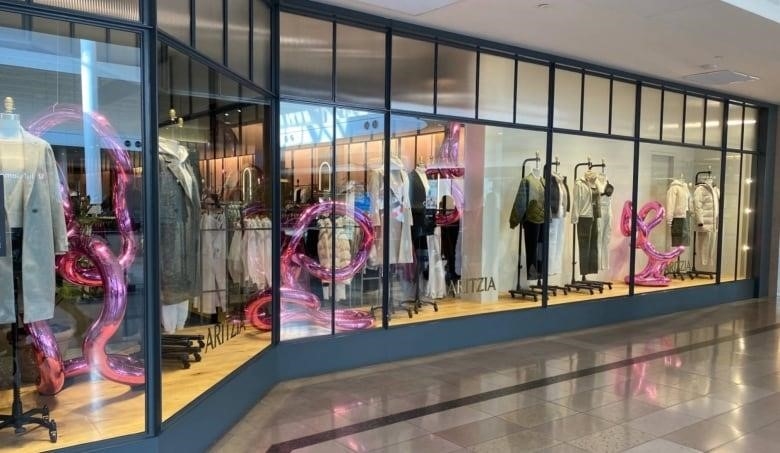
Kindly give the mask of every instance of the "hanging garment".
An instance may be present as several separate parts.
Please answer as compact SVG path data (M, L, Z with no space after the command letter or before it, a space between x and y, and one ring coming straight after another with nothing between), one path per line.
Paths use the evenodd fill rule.
M525 245L526 265L527 277L529 281L540 279L542 270L542 260L541 251L543 250L542 237L542 225L528 221L524 221L522 225Z
M426 204L427 196L429 188L429 183L424 168L417 167L415 170L409 173L410 185L410 189L409 196L413 222L412 231L413 240L418 248L427 249L427 244L426 237L432 234L435 224L426 214L427 209ZM417 238L423 238L417 242Z
M184 328L189 314L189 300L174 304L161 304L161 322L164 332L168 334L173 334L177 331L175 330Z
M699 258L701 265L706 266L714 265L716 261L716 254L717 232L713 231L706 231L704 232L696 232L696 254Z
M576 227L579 250L579 255L580 273L582 276L599 273L599 256L598 249L599 238L598 234L597 221L589 217L581 217Z
M666 216L667 224L671 225L674 218L675 219L684 219L691 208L691 194L685 182L680 180L675 179L671 183L667 191L666 208Z
M671 230L672 246L690 246L690 223L691 215L689 211L686 217L672 219Z
M227 300L226 285L226 270L225 263L227 259L225 221L224 215L220 213L203 213L201 217L202 262L201 266L202 274L203 292L195 308L203 314L215 314L217 307L225 309Z
M551 275L555 275L561 273L562 269L562 264L565 240L565 229L563 221L563 218L557 217L550 218L549 235L549 256L548 273Z
M427 245L429 266L428 275L428 283L426 292L426 296L432 299L440 299L446 296L446 283L444 266L441 251L441 227L435 227L432 235L427 236Z
M10 228L22 228L21 255L23 273L21 277L23 290L22 301L25 323L53 318L56 285L54 268L55 264L55 255L65 253L68 249L67 232L60 194L59 174L51 147L47 142L26 132L19 127L20 138L16 140L3 140L0 144L0 173L4 178L4 195L5 211L0 214L5 216L5 231L0 232L6 244L6 255L0 258L0 324L16 322L14 302L14 283Z
M335 228L332 227L333 223L327 217L318 221L319 230L318 251L319 261L322 266L329 269L339 269L348 265L352 258L350 238L347 229L347 220L343 217L337 217L335 224ZM346 285L350 283L352 279L340 282L337 282L335 286L335 300L341 300L346 299ZM333 252L333 235L335 235L335 255Z
M567 183L566 178L556 173L552 173L553 184L551 184L550 206L551 218L563 218L570 209L570 195Z
M389 228L389 264L414 262L414 253L411 230L413 223L409 194L409 179L407 174L398 158L394 157L390 167L390 213L383 213L384 200L383 199L385 191L383 190L384 168L374 169L369 176L369 186L368 191L371 198L372 211L370 216L374 225ZM383 258L382 241L375 241L371 265L380 264Z
M253 217L245 220L245 226L243 234L242 254L242 258L245 277L249 283L256 285L259 291L270 287L272 279L271 238L271 221L266 217Z
M697 185L694 192L693 199L695 228L697 232L713 232L717 231L719 218L719 190L709 182Z
M230 245L227 260L228 274L231 280L236 283L243 283L244 279L244 267L243 252L244 248L243 243L243 233L241 230L239 225L236 230L231 234Z
M571 214L571 220L573 224L577 224L580 217L587 217L596 219L601 216L600 209L600 192L595 183L595 174L593 174L592 179L586 175L578 179L575 183L574 193L572 197Z
M599 266L600 270L607 270L611 267L609 266L610 254L610 245L612 234L612 210L611 199L614 189L603 174L599 174L596 179L596 186L600 194L599 199L599 210L600 216L597 223L598 233L598 238Z
M166 139L159 139L159 201L160 255L166 258L166 265L160 268L161 303L166 304L177 304L199 296L202 288L200 262L200 195L199 180L191 163L189 153L186 148L175 141Z
M518 188L512 207L509 218L510 228L514 228L526 221L537 224L544 224L544 183L543 179L531 173L523 178Z

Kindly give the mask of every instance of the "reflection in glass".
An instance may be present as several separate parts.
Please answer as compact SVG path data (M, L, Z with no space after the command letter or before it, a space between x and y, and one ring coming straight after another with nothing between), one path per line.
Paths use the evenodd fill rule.
M270 58L270 9L263 1L255 1L253 8L254 19L253 22L253 61L252 80L261 87L269 88L270 66L271 65Z
M158 155L159 159L160 253L166 261L160 272L162 329L163 333L162 416L166 420L270 345L270 327L259 330L246 315L247 306L270 288L274 267L271 261L271 157L266 145L265 107L261 96L214 71L208 69L171 47L159 45L162 63L158 101L165 114L160 114ZM176 108L191 105L193 109L187 115ZM192 87L177 84L192 79ZM270 302L263 310L270 317Z
M32 23L32 30L0 27L0 49L4 57L0 81L0 222L2 269L0 273L0 324L4 325L0 345L0 414L11 414L13 405L27 411L48 405L47 426L35 429L32 423L24 435L15 435L13 429L0 430L0 443L4 450L23 451L62 448L145 431L145 363L146 289L143 247L146 223L143 214L143 158L142 75L137 35L123 36L130 46L105 43L114 30L23 16L23 23ZM69 29L78 34L78 40L67 37ZM48 441L60 432L56 446Z
M740 210L741 198L740 190L744 188L741 183L742 157L740 153L727 153L725 164L726 168L723 197L723 227L722 238L723 242L722 251L722 268L721 281L732 281L736 279L737 261L742 253L741 246L738 242L738 238L740 231L740 222L745 219Z
M336 71L336 97L337 101L347 102L368 105L376 107L384 107L385 97L385 45L386 35L378 32L337 24Z
M239 74L248 77L250 60L249 52L250 32L250 2L255 0L228 0L227 5L227 48L228 52L227 57L227 66Z
M280 33L279 80L281 92L286 95L329 100L332 98L333 63L332 59L333 45L333 23L287 13L280 13Z
M206 0L195 0L194 6L195 28L195 48L216 62L222 63L224 58L223 51L223 3L220 1Z
M612 112L612 128L611 133L615 135L634 136L635 115L636 85L632 83L613 81Z
M546 65L536 64L518 61L517 89L516 122L519 124L524 124L546 126L548 121L549 67Z
M743 138L743 144L742 149L746 151L757 151L758 127L758 110L753 107L745 107Z
M717 262L718 218L720 214L718 207L722 186L719 182L721 160L719 151L650 144L643 144L640 150L638 202L640 208L650 202L658 202L665 210L665 220L651 231L649 239L657 250L669 253L677 247L684 247L680 256L666 267L665 275L668 280L656 286L636 286L636 292L645 292L653 290L714 283ZM647 261L643 253L637 253L636 270L641 270Z
M555 69L555 76L554 120L554 127L580 130L580 120L582 96L582 79L583 75L579 72L560 69Z
M705 146L720 147L722 142L723 118L723 102L711 99L707 99L706 103L705 122Z
M476 111L476 81L477 55L475 51L462 49L439 44L438 49L437 84L437 96L436 101L438 114L474 118Z
M703 144L704 118L704 99L699 97L689 95L686 96L685 125L685 143L699 145Z
M663 109L662 141L681 142L682 138L684 124L683 123L683 112L684 98L683 94L671 91L664 90Z
M480 53L479 102L478 114L481 119L509 122L513 122L513 102L515 78L515 60L484 53Z
M157 14L158 26L161 30L186 44L190 44L190 0L157 0Z
M755 254L754 246L756 209L757 185L756 178L758 173L757 168L757 160L755 156L751 154L742 154L742 160L740 206L740 211L741 219L739 225L739 234L737 244L738 257L736 279L744 279L754 277L753 261Z
M641 91L640 137L645 138L659 140L661 128L661 90L642 86Z
M736 104L729 104L727 128L727 148L738 150L742 148L742 138L743 116L743 106Z
M610 101L610 80L606 78L586 74L584 91L583 130L595 132L609 133Z
M392 62L391 105L393 109L416 111L429 113L433 113L434 91L434 65L435 45L429 42L396 36L392 38Z

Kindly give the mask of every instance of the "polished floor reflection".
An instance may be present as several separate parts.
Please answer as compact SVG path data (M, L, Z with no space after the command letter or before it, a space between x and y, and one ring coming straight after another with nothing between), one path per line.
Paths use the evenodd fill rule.
M279 385L210 450L214 452L264 451L279 452L442 452L459 451L490 452L534 451L555 452L696 452L775 452L780 444L780 329L776 302L752 300L617 325L478 348L288 382Z

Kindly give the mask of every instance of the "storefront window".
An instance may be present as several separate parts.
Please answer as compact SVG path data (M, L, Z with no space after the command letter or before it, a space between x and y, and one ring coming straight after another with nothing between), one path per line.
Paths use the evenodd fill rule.
M10 415L14 401L13 390L18 383L23 411L46 407L42 429L28 423L25 435L15 435L13 427L0 431L0 444L16 451L39 451L71 446L145 431L145 367L144 363L145 313L143 185L143 153L149 150L142 137L142 95L139 35L99 27L25 17L23 23L44 24L49 33L0 27L0 46L3 56L0 72L0 209L0 269L0 325L0 413ZM93 13L94 5L82 7Z
M162 406L164 420L174 414L269 345L271 340L270 289L273 273L271 233L271 154L268 150L265 107L261 96L195 61L172 47L161 44L159 74L159 201L160 255L164 262L160 274L163 341Z
M383 208L384 114L378 113L283 102L280 119L282 182L282 279L281 296L282 340L373 328L382 326L382 235L379 218Z
M625 203L631 200L633 177L633 142L601 139L563 134L556 134L553 139L553 152L552 173L555 185L551 187L551 221L549 225L549 284L551 288L550 304L628 295L626 277L630 271L630 240L621 231L620 216Z
M643 144L640 149L638 205L637 209L641 216L643 209L648 209L647 214L642 221L649 230L647 250L637 248L636 271L636 293L716 283L719 216L724 215L724 246L729 243L732 251L734 242L733 234L728 228L729 219L737 213L731 201L730 181L725 181L727 190L724 195L721 179L721 153L717 151L650 144ZM670 260L657 272L642 272L656 252L663 254L675 253L676 257ZM724 278L733 279L733 259L729 268L723 265ZM657 208L664 208L665 215L653 228L654 221L659 215ZM724 212L720 213L720 198L725 195ZM642 245L643 235L638 231L638 248Z

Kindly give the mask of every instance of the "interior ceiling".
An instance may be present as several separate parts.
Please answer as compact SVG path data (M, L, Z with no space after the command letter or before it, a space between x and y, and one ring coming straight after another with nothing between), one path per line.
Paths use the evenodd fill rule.
M774 103L780 103L780 50L780 24L717 0L460 0L440 7L417 15L408 14L394 9L394 0L321 0L326 3L413 23L572 58L663 79L689 84L682 76L721 69L731 70L756 76L761 80L729 85L711 86L707 88ZM538 7L543 1L548 7Z

